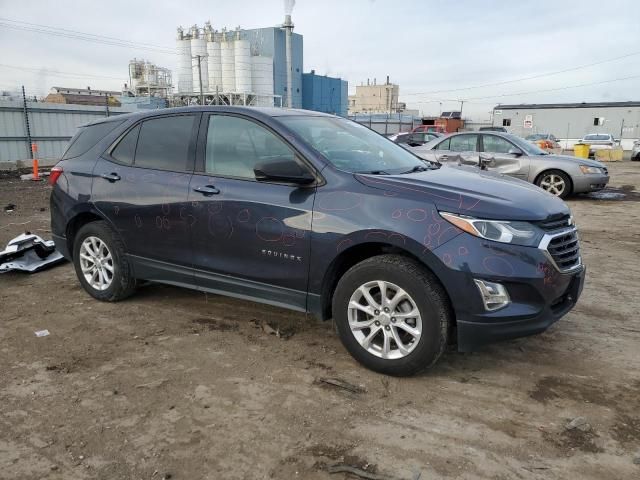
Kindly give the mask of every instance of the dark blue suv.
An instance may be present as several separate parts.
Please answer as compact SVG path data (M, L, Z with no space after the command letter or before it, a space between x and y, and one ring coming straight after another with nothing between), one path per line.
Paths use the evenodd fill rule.
M138 280L166 283L271 304L334 319L341 341L354 357L370 369L394 375L408 375L435 363L449 342L464 351L489 342L542 332L574 306L585 282L577 234L568 206L561 200L528 183L466 167L438 169L364 126L338 117L308 111L235 107L191 107L111 117L81 128L52 173L51 215L54 240L59 250L74 263L79 280L90 295L104 301L120 301L133 293Z

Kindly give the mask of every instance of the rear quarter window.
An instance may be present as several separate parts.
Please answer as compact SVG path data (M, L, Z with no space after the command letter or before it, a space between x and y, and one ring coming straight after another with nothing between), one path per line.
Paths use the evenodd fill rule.
M107 122L81 127L70 143L62 158L63 160L77 157L85 153L93 147L103 138L110 133L117 127L122 124L122 122L115 121L111 122Z

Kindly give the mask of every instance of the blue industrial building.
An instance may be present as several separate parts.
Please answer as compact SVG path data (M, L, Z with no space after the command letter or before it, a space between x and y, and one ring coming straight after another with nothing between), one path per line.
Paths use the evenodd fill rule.
M243 30L243 37L250 41L253 50L261 55L269 56L273 57L273 63L274 69L273 73L274 81L273 85L274 89L273 94L286 98L287 91L287 70L285 54L285 32L282 28L276 27L262 28ZM293 33L291 41L292 59L292 108L301 108L302 104L302 98L303 42L303 36L299 34Z
M316 75L314 69L311 72L302 74L302 108L321 112L334 114L346 117L348 109L348 82L339 78L334 78L326 76Z

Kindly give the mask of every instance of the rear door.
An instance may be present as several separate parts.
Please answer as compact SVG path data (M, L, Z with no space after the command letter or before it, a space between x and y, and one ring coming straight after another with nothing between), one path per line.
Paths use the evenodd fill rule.
M257 181L253 169L257 163L272 160L296 159L304 165L295 152L279 135L264 125L246 117L223 114L212 114L203 118L198 150L198 173L194 174L189 191L189 200L194 209L193 250L197 281L206 290L221 291L251 298L259 298L268 303L289 305L300 310L305 310L309 263L311 218L316 188L312 186L299 186L284 183Z
M508 175L527 180L529 172L531 157L527 156L525 152L510 141L498 135L486 134L482 134L482 157L489 162L487 168L488 170Z
M119 233L136 268L136 274L142 278L177 283L192 283L194 277L185 270L192 264L189 246L190 223L188 197L188 190L194 164L195 142L200 114L158 116L144 120L129 128L99 160L95 167L92 197L97 208Z

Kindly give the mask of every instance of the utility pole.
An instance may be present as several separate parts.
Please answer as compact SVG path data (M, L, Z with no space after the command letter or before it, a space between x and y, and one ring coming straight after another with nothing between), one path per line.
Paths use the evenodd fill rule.
M105 101L106 117L108 117L110 116L109 107L109 98L107 93L105 93Z
M461 100L460 103L460 117L462 120L462 114L463 110L464 100Z
M30 155L31 160L35 159L34 158L33 151L33 147L30 129L28 114L28 110L26 97L25 90L24 86L22 86L23 108L24 119L25 123L25 127L27 138L27 142L28 148Z
M198 69L199 83L200 101L200 105L204 105L204 100L202 82L201 62L202 56L200 55L196 55L196 56L198 63Z

